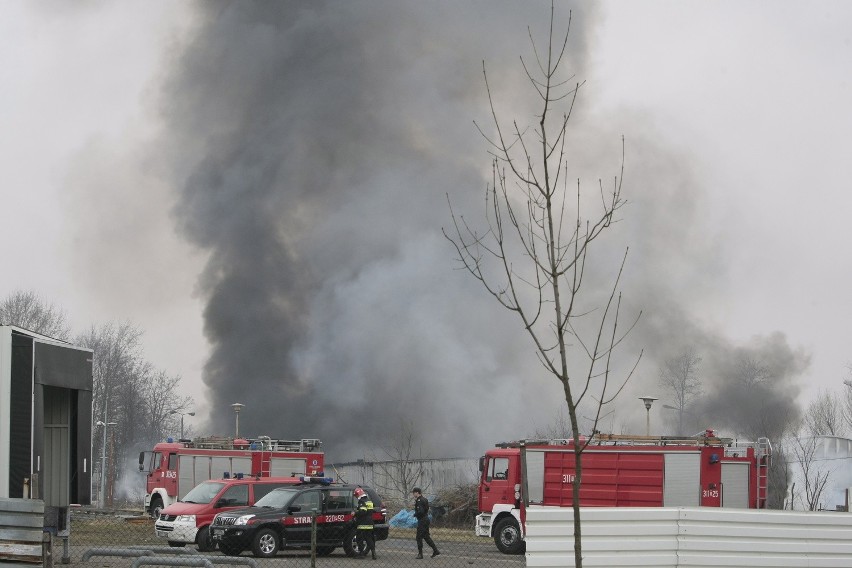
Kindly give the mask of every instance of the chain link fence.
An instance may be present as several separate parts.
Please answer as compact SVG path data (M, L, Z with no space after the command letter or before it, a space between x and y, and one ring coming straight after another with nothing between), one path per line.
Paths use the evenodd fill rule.
M133 568L144 565L179 566L246 565L262 568L274 566L327 567L366 564L377 566L520 566L526 563L523 555L506 555L499 552L492 539L475 536L473 525L461 526L447 519L437 518L431 527L431 536L441 554L433 557L431 549L424 544L423 559L417 559L416 528L389 526L387 538L376 542L376 559L351 555L354 551L343 543L337 547L328 547L329 534L322 534L323 528L315 523L304 529L313 532L313 537L325 546L288 548L279 533L266 534L277 541L276 553L269 557L256 556L257 543L246 543L246 549L236 553L224 554L218 547L202 553L197 545L170 546L167 540L156 535L154 520L146 515L129 511L110 511L82 508L71 512L70 535L60 561L60 543L54 543L56 564L69 563L75 566L97 568Z

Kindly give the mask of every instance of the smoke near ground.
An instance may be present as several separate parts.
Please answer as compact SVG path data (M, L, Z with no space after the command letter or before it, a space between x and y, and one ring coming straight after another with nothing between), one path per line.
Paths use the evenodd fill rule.
M471 121L489 121L480 64L486 60L502 111L525 123L534 121L517 56L531 57L526 26L539 36L547 31L548 3L359 2L199 2L190 36L171 62L157 96L166 130L155 146L169 158L168 183L177 195L173 216L182 236L210 255L198 287L205 304L203 327L213 350L204 372L213 433L233 431L232 403L243 402L239 434L322 438L332 459L357 458L409 420L422 432L425 453L441 456L475 455L497 440L525 436L555 413L562 393L557 383L541 369L519 324L453 263L453 251L439 231L450 222L445 193L471 218L480 214L490 158ZM645 310L642 322L626 348L647 350L640 372L609 420L615 429L642 426L645 413L633 395L655 388L659 363L687 337L699 348L706 346L721 366L735 350L755 348L778 364L784 400L789 402L804 357L776 336L754 340L755 347L714 336L712 320L700 312L702 298L713 297L713 281L724 277L724 250L712 244L714 233L698 215L704 191L691 167L630 110L602 114L594 106L594 85L587 86L590 98L578 107L574 175L592 183L618 173L621 133L629 139L624 192L631 202L610 244L591 259L590 278L605 288L627 243L632 247L624 285L630 308ZM591 4L558 5L560 22L573 7L569 66L581 81L587 73L591 35L600 20ZM725 388L707 388L714 401L725 402ZM696 274L694 259L721 270Z

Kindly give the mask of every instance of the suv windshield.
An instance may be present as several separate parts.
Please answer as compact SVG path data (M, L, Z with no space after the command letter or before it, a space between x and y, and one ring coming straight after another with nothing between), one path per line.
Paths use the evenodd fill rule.
M279 488L272 491L260 499L255 504L256 507L268 507L279 508L283 507L291 500L293 496L299 493L301 489L291 488Z
M225 484L220 482L204 482L195 487L186 494L180 501L190 503L207 504L211 502L219 492Z

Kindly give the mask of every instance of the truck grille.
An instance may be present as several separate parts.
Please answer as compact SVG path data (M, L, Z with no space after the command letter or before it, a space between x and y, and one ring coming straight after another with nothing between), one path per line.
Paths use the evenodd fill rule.
M227 526L234 525L236 518L232 517L221 517L217 516L214 520L214 524L218 526Z
M159 520L172 522L176 520L177 516L178 515L171 515L161 514L159 518Z

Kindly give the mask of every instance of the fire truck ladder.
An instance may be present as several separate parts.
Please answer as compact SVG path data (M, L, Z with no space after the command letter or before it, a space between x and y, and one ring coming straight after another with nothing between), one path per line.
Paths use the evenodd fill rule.
M264 451L312 452L320 451L321 441L317 439L309 439L291 440L273 439L267 436L261 436L257 438L248 440L253 444L252 448Z
M646 436L611 434L596 433L590 440L590 445L611 445L615 446L628 445L634 445L639 446L643 445L666 446L678 445L695 446L730 446L733 442L733 438L719 438L712 430L708 430L703 433L692 436Z
M755 449L756 473L757 508L766 508L768 499L768 473L771 460L771 444L768 438L763 437L758 439Z

